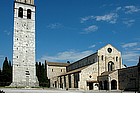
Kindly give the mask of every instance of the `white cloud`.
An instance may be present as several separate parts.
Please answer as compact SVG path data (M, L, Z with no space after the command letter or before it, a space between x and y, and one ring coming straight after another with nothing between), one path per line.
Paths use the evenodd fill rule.
M102 16L89 16L82 18L81 19L81 23L83 23L90 20L100 21L104 21L112 24L116 23L118 16L118 14L116 13L108 13L110 14L106 14Z
M95 48L97 46L94 44L90 46L88 47L90 48Z
M47 28L52 29L58 29L63 28L63 25L59 23L55 23L47 25Z
M122 45L123 48L129 48L138 46L139 43L137 42L133 42L131 43L127 43Z
M81 23L83 23L89 20L95 19L95 17L93 16L86 16L88 17L81 18Z
M137 64L139 59L140 54L139 51L127 51L129 52L124 52L126 53L122 54L123 61L127 62L128 64L132 62Z
M78 52L74 50L70 51L61 52L53 56L45 55L41 57L39 61L44 62L46 60L52 62L67 62L68 61L73 62L80 59L85 57L93 53L93 51L92 50L80 52Z
M0 59L3 59L4 57L4 55L0 55Z
M104 21L108 22L112 24L116 23L118 17L117 13L109 13L111 14L107 14L102 16L97 16L95 17L96 21Z
M132 26L135 22L135 20L133 19L127 20L127 19L123 21L123 24L127 25L128 27Z
M140 47L139 48L135 48L132 50L139 51L140 51Z
M140 11L140 8L137 7L133 5L129 5L131 6L126 6L124 7L125 11L126 14L130 14L135 13Z
M98 30L98 26L94 25L90 26L84 29L83 30L82 34L86 34L97 31Z
M140 43L138 42L130 42L132 43L127 43L122 45L122 46L125 50L124 54L123 52L122 55L123 61L129 65L132 63L134 66L134 62L136 65L138 63L138 59L140 55L140 46L139 48Z
M123 8L121 7L117 7L116 10L117 13L119 11Z

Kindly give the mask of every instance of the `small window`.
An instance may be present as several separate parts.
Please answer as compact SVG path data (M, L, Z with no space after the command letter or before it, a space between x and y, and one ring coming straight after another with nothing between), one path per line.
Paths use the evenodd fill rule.
M116 62L118 62L118 57L116 57Z
M63 71L61 68L61 73Z
M31 19L31 10L29 8L27 11L27 19Z
M23 18L23 8L20 7L18 13L18 17Z
M104 56L102 55L101 59L104 60Z
M53 68L52 71L53 73Z

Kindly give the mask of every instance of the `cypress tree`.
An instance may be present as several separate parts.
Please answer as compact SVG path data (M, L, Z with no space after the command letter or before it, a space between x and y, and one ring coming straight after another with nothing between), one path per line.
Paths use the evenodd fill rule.
M36 62L36 74L38 78L39 84L39 86L44 87L49 87L49 80L48 80L45 66L43 63L39 62L39 65L38 62Z
M7 86L11 84L12 80L12 68L10 60L8 63L8 59L6 56L5 59L3 63L1 74L1 86Z

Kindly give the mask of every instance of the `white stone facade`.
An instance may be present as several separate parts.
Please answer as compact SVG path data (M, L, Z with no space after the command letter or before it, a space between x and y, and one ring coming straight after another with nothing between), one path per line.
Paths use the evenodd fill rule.
M122 59L121 54L116 48L109 44L100 49L95 53L71 64L66 67L66 73L63 74L57 73L51 78L50 79L51 83L50 83L52 88L53 87L57 85L57 88L63 88L67 89L72 88L84 90L97 90L101 89L106 90L113 89L118 90L118 72L117 70L122 68L123 67L122 63Z
M12 82L11 86L16 87L37 87L38 85L38 81L36 76L35 57L35 9L34 2L33 0L29 1L19 0L15 0L14 5L14 26L13 45L13 75Z

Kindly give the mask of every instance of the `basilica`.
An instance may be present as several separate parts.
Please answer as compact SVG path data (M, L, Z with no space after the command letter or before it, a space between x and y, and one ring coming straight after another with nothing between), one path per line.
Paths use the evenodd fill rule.
M122 59L121 52L115 48L115 47L110 44L107 45L101 48L96 52L71 64L69 63L48 62L46 60L47 76L50 80L50 87L53 88L71 89L88 90L119 90L136 89L138 90L140 84L139 83L139 77L140 75L138 70L138 66L131 67L127 68L122 64Z

